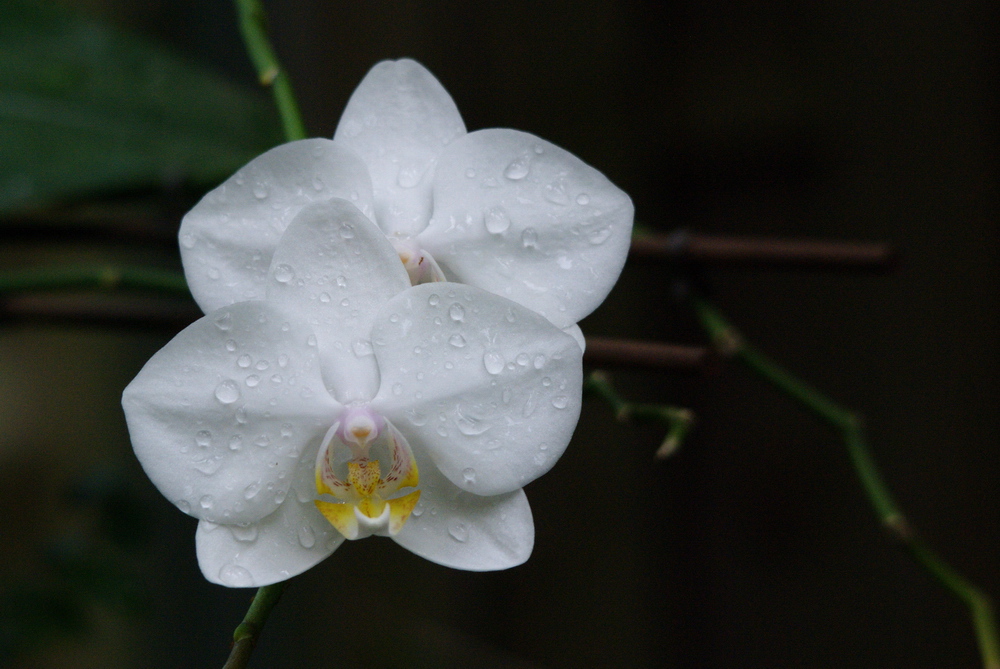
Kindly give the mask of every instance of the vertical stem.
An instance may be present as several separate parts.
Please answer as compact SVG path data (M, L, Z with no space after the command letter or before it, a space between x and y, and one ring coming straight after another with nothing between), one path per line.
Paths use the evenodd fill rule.
M249 659L264 625L271 610L277 604L288 582L284 581L259 588L243 620L234 632L232 651L223 669L243 669L248 665Z
M881 475L866 442L860 420L854 413L839 406L820 392L801 381L745 342L742 337L712 305L696 297L693 304L703 327L721 352L737 358L755 372L839 430L866 495L882 522L907 548L918 562L949 591L969 607L984 669L1000 669L1000 645L993 608L990 598L951 567L915 534L895 501Z
M250 57L257 70L260 83L264 86L272 88L275 100L282 122L286 139L292 141L306 138L306 133L288 75L281 67L270 44L265 28L266 18L263 8L259 0L235 0L239 15L240 28Z

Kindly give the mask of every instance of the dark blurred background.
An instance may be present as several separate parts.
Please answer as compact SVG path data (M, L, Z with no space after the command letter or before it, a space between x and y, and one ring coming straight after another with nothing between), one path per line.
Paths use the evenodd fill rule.
M408 56L423 62L453 95L469 129L509 126L545 137L598 168L634 199L637 223L651 230L892 242L902 254L892 273L707 267L700 272L713 299L751 341L839 402L866 415L874 454L911 521L954 566L994 596L1000 596L997 307L997 5L990 2L504 2L266 2L276 50L292 77L310 135L331 137L351 91L377 60ZM429 564L384 539L351 543L292 583L270 621L252 663L258 667L975 667L979 661L967 612L885 535L865 500L838 435L736 364L714 375L614 370L613 379L630 399L690 406L700 418L695 432L671 460L654 462L663 427L618 425L605 403L588 399L574 442L553 471L528 487L538 535L528 564L499 574L467 574ZM60 622L11 662L17 667L220 667L252 592L217 587L202 580L194 555L194 522L160 497L134 461L119 406L120 389L177 329L9 319L0 324L0 557L8 590L5 615L57 616ZM223 0L78 0L70 4L88 15L157 40L247 87L255 86L230 3ZM581 324L585 333L697 344L706 341L688 307L674 299L675 268L665 261L631 261L607 303ZM173 248L32 237L0 243L4 265L28 265L35 259L119 259L177 267ZM168 228L198 196L193 189L172 185L148 196L161 203ZM59 599L68 573L94 596Z

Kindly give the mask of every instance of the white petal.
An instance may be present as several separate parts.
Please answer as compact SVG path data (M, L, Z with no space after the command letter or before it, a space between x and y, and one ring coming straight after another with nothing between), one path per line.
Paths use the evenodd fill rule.
M453 142L439 159L435 175L433 221L418 237L419 243L462 282L475 285L518 302L542 314L562 328L581 320L602 302L618 278L628 252L634 211L630 198L599 172L564 150L527 133L502 128L473 132Z
M585 352L586 348L586 341L581 329L578 325L575 324L569 327L563 328L564 331L575 339L581 350Z
M301 322L309 324L317 337L323 374L327 387L341 402L369 399L378 388L378 373L370 341L371 327L380 305L409 286L409 279L400 259L382 232L346 200L335 199L305 207L289 225L275 251L267 286L267 298L295 315Z
M377 221L384 231L414 234L426 226L431 214L431 187L436 159L445 146L466 132L462 119L450 95L427 69L412 59L379 62L355 90L342 116L334 137L357 152L368 166L373 183Z
M510 568L526 562L532 550L534 541L534 528L530 508L524 492L520 489L501 495L482 497L459 489L431 467L424 467L421 472L421 499L400 533L392 538L399 544L418 555L441 565L473 571L486 571Z
M383 380L372 408L381 412L406 436L414 450L426 451L445 475L460 488L485 496L514 491L549 470L568 445L580 413L582 381L582 352L574 339L534 312L474 287L450 283L419 285L393 298L380 312L372 334Z
M263 299L266 273L279 238L289 223L305 204L337 197L349 199L370 217L374 217L370 178L362 160L347 148L325 139L307 139L278 146L256 158L203 198L183 219L179 233L182 257L188 284L197 302L205 313L236 302Z
M310 499L302 503L292 492L277 511L259 522L245 526L217 525L203 520L199 524L196 536L196 549L199 565L207 581L231 587L258 587L289 579L314 566L333 553L345 540L320 514Z
M243 302L215 311L186 328L151 358L123 393L123 405L134 449L146 473L163 494L186 513L212 522L237 523L255 522L275 511L287 493L296 464L307 445L321 437L342 407L324 391L315 348L306 346L310 331L264 302Z

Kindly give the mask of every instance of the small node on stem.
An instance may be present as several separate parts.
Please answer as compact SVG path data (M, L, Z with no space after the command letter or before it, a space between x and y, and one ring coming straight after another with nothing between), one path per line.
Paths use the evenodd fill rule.
M273 66L262 71L259 76L260 84L266 87L271 86L280 73L279 67Z
M916 538L914 530L905 517L900 513L894 513L887 516L883 519L883 525L895 535L900 540L904 542L911 542Z

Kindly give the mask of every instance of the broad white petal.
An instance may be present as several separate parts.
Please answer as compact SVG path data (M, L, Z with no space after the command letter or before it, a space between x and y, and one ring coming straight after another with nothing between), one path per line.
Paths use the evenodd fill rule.
M317 337L324 380L329 391L343 403L369 399L378 388L378 373L370 342L371 327L380 306L410 285L405 268L384 234L347 200L333 199L304 207L289 225L274 254L267 285L267 298L295 315L298 320L309 325Z
M439 159L434 182L434 209L432 223L418 236L418 242L463 283L475 285L528 306L562 328L578 322L602 302L618 278L629 247L634 208L628 196L597 171L563 149L529 134L508 129L490 129L471 133L453 142Z
M307 345L310 330L264 302L243 302L217 310L190 325L153 356L124 391L123 405L135 453L151 480L167 498L188 514L211 522L234 523L255 522L275 511L288 491L296 464L308 444L322 436L342 407L324 390L315 348Z
M574 325L564 328L563 331L572 336L580 347L581 351L586 352L586 341L581 329L578 325L574 324Z
M427 69L413 60L403 59L396 61L383 61L374 66L352 95L338 125L334 139L356 151L367 164L373 181L377 222L386 233L396 232L414 234L425 227L431 215L431 187L436 159L445 146L466 132L462 119L450 95Z
M533 521L526 495L520 489L501 495L483 497L462 490L455 486L431 466L421 466L421 498L401 532L393 538L397 543L418 555L441 565L473 571L486 571L510 568L526 562L532 550L534 541Z
M473 287L449 282L416 286L388 301L378 316L372 337L382 376L381 388L371 407L386 416L407 438L413 450L427 452L444 475L461 488L485 496L514 491L548 471L567 446L580 415L582 384L582 352L574 339L537 314L517 304Z
M311 499L301 502L292 492L277 511L259 522L243 526L219 525L202 520L199 524L196 536L196 549L199 565L207 581L231 587L258 587L289 579L314 566L335 551L344 541L343 536L326 521L316 508Z
M278 146L256 158L203 198L183 219L179 234L182 258L189 287L205 313L236 302L263 299L266 274L279 238L289 223L305 204L337 197L350 200L368 216L374 218L370 178L363 162L354 152L327 139L307 139Z

